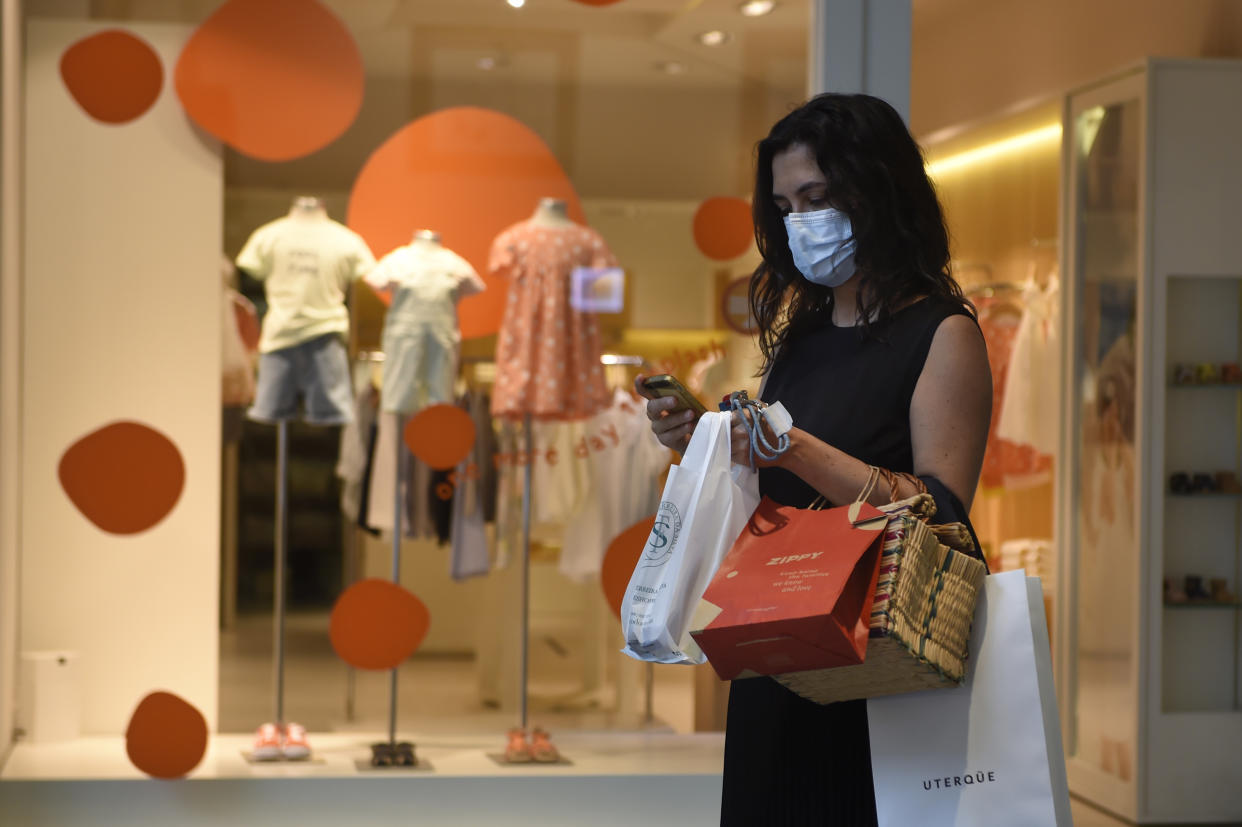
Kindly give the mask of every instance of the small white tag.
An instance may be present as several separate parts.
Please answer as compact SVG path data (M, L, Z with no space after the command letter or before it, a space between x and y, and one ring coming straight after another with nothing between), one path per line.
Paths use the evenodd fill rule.
M769 427L777 438L789 432L792 428L792 417L779 401L766 406L762 413Z

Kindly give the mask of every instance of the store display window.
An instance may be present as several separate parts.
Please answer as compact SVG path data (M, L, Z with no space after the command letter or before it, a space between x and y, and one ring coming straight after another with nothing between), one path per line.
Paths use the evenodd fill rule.
M704 399L757 383L751 339L721 318L723 292L757 263L749 217L752 147L770 123L806 96L807 4L784 1L753 17L733 3L452 2L230 0L198 3L25 4L25 422L20 658L19 745L65 745L60 766L29 771L46 777L225 776L261 772L270 763L313 774L443 770L461 749L506 764L592 766L599 738L719 729L720 683L704 669L653 670L619 655L617 572L632 566L633 538L652 514L671 455L656 442L630 389L637 372L674 371Z

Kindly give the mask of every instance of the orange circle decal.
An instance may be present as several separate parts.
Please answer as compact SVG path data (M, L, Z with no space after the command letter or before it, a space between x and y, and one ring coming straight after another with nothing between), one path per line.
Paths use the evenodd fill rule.
M722 261L733 259L745 253L753 243L753 225L750 206L746 199L719 196L706 199L697 209L693 221L694 240L702 253L713 260Z
M605 553L601 570L601 584L606 599L615 614L620 618L622 602L631 577L655 523L655 514L627 528L611 541Z
M169 692L157 691L145 696L132 715L126 731L126 751L131 762L141 771L156 778L171 779L184 777L200 763L206 752L208 739L208 728L204 716L191 704Z
M430 615L424 603L403 587L382 579L371 578L354 583L339 597L331 613L329 633L331 644L340 658L355 668L371 670L385 670L394 668L411 656L423 642L429 629Z
M78 41L65 51L59 64L63 82L74 99L90 117L107 124L120 124L132 121L147 111L157 99L163 86L164 71L159 56L147 42L127 32L113 29L101 32Z
M184 47L175 69L175 88L187 114L200 127L243 154L262 161L284 161L309 155L337 139L354 121L363 100L364 74L360 52L348 30L330 10L314 0L228 0L199 26Z
M178 501L185 483L185 466L181 455L174 443L161 433L139 422L123 421L107 425L81 438L67 449L59 462L58 477L68 497L87 519L106 532L125 535L146 531L164 519Z
M371 155L352 187L347 222L379 256L409 242L416 227L438 230L443 244L469 261L487 285L483 292L463 299L458 308L462 338L473 339L499 332L509 285L503 278L495 278L486 270L492 241L504 229L531 216L541 196L561 198L567 202L571 219L585 224L579 201L565 172L542 139L524 124L499 112L476 107L452 107L421 117L395 133Z
M448 470L457 466L468 454L473 446L476 434L474 423L464 410L454 405L446 404L435 404L421 410L406 423L404 437L407 446L416 457L435 470Z

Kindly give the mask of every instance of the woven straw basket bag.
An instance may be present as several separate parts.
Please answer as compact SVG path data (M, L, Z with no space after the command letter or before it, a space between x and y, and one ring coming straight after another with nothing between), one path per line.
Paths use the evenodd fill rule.
M774 679L801 696L822 704L960 685L964 679L967 648L976 601L986 573L983 563L965 553L974 549L968 531L959 523L930 527L925 520L936 511L932 497L925 493L879 508L890 516L886 529L865 660L863 664L774 675Z

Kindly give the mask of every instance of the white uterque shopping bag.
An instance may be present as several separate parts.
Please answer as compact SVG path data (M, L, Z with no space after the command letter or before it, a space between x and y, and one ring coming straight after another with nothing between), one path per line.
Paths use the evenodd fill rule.
M681 463L670 468L654 526L632 575L622 603L621 616L627 644L623 652L637 659L662 663L704 663L705 657L689 635L691 616L723 558L747 522L759 501L757 473L730 460L731 412L707 412L699 419Z
M1068 788L1052 674L1050 649L1039 580L1019 570L986 577L974 617L964 686L867 700L878 825L934 825L938 827L1071 827Z

